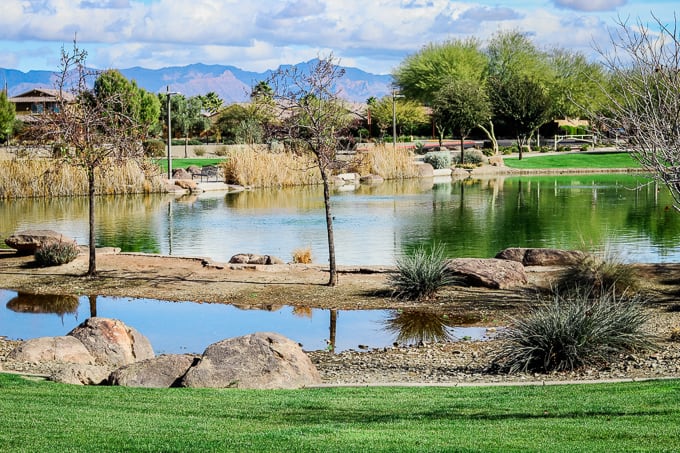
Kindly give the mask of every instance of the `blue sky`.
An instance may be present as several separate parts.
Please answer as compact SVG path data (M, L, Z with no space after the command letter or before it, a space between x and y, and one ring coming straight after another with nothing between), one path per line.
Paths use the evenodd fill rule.
M260 71L333 53L343 65L357 67L373 73L388 73L408 55L428 43L474 36L484 41L500 30L518 30L529 34L537 45L548 48L557 46L593 55L593 42L608 43L608 29L614 26L617 18L650 21L653 13L663 21L672 22L677 2L666 0L530 0L508 1L389 0L35 0L2 0L0 11L0 67L23 70L57 70L61 46L69 46L75 35L81 47L88 51L88 65L101 69L112 68L181 66L193 63L233 65L247 70Z

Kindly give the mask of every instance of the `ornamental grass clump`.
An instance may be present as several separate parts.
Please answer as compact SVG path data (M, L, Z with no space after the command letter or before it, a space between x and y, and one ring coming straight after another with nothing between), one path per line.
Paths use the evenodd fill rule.
M579 288L592 288L593 295L611 293L622 294L637 290L640 286L640 279L634 267L626 263L614 253L605 252L604 256L599 256L595 254L586 254L583 259L565 268L558 277L555 283L555 289L557 293L579 292Z
M423 300L433 298L442 287L455 283L456 280L448 268L448 263L444 255L445 251L443 246L435 244L432 248L418 247L412 252L397 260L396 265L397 269L396 273L390 276L389 280L393 288L394 296L411 300Z
M448 151L438 151L436 152L429 152L424 156L423 161L427 163L431 164L434 169L443 169L451 167L451 153Z
M501 370L509 372L536 372L569 371L586 366L605 365L622 353L651 349L655 348L655 338L643 328L649 317L640 296L618 296L613 292L606 292L593 296L592 291L581 291L564 295L556 294L552 300L537 308L524 317L514 320L514 325L503 334L504 344L494 361Z
M39 247L35 252L34 257L37 264L42 267L56 266L66 264L74 260L79 255L79 248L74 242L55 242Z

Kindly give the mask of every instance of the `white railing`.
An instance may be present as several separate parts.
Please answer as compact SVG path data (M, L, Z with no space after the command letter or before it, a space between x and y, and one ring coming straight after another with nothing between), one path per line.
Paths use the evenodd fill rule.
M559 142L567 140L588 143L590 143L593 148L597 141L596 135L555 135L554 140L554 150L557 151L557 147Z

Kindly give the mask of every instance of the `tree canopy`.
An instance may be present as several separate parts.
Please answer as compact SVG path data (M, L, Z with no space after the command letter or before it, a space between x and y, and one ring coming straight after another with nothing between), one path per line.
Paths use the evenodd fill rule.
M15 105L11 102L9 102L7 95L4 91L0 91L0 141L6 141L10 138L14 128L15 118Z

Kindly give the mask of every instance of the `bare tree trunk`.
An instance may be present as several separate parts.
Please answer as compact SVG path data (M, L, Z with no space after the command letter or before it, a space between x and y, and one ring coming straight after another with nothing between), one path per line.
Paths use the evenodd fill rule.
M321 168L321 172L323 183L324 197L324 201L326 220L328 241L329 259L329 280L327 284L329 286L336 286L338 282L334 243L333 222L331 210L330 191L328 176L326 168Z
M89 261L88 270L86 275L92 277L96 275L95 231L95 179L94 168L87 168L88 178L88 188L89 210Z
M464 139L466 138L461 135L460 144L460 164L463 165L464 165Z
M480 123L476 126L483 130L487 136L492 143L493 151L493 155L499 155L500 153L497 138L496 140L494 126L493 121L489 121L489 127L488 129Z
M522 160L523 156L523 153L524 141L521 136L518 135L517 138L518 149L519 153L518 160Z

